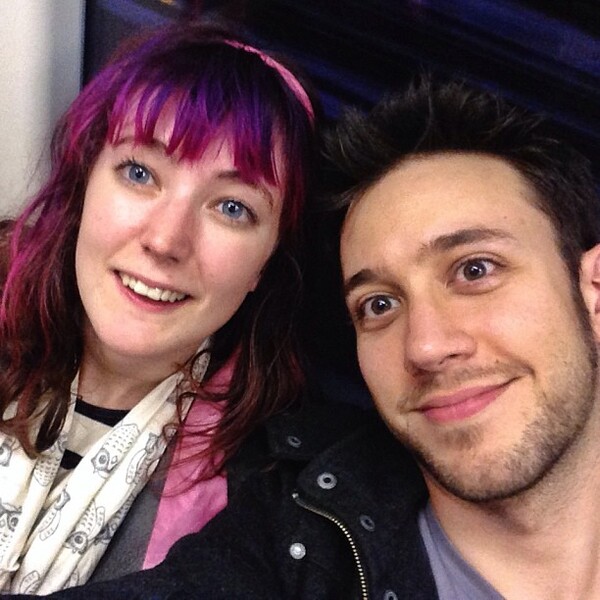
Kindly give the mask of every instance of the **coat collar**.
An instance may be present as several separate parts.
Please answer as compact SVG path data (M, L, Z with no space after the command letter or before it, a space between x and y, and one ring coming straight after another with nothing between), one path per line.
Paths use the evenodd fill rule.
M366 575L370 597L383 598L387 590L393 590L398 598L428 600L438 598L427 555L417 525L417 513L427 500L427 490L419 468L410 453L393 437L374 411L367 412L337 407L325 407L318 413L316 421L307 414L299 421L280 421L277 427L271 430L271 446L283 459L307 461L298 478L298 493L303 501L338 520L346 527L354 541ZM295 448L288 443L290 434L302 442ZM343 430L350 430L349 434L339 436Z

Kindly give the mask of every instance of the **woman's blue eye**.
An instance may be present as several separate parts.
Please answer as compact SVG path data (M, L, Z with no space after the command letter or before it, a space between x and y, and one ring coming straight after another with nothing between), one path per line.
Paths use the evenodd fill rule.
M223 214L229 218L236 221L247 220L251 218L250 212L243 203L235 200L230 199L224 201L220 203L220 209Z
M126 175L129 180L137 184L146 184L151 181L152 177L149 171L144 167L136 163L126 166Z

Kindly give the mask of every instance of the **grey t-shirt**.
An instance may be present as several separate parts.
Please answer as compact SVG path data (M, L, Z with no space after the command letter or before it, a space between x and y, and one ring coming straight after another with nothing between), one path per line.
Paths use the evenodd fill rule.
M427 551L437 588L440 600L505 600L502 596L465 561L449 540L432 510L429 502L424 509L420 511L418 518L419 529Z

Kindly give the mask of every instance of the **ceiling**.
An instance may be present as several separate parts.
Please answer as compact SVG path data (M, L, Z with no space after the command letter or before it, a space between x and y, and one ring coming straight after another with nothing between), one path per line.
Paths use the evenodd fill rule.
M596 0L563 1L532 0L518 2L500 0L203 0L87 0L85 76L95 71L122 37L141 26L157 24L190 13L222 13L240 21L259 43L291 55L304 69L320 92L326 117L335 118L343 104L353 104L367 108L386 91L401 87L420 71L432 71L443 77L462 77L478 86L498 90L515 102L548 113L565 135L591 157L600 156L600 10Z

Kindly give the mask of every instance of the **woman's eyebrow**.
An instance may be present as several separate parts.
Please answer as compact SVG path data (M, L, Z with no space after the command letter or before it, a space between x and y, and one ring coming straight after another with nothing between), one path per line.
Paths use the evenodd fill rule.
M258 193L263 196L272 209L274 203L274 199L272 194L268 187L256 181L250 181L242 176L241 172L236 169L225 169L216 174L215 179L235 183L242 184L252 188ZM166 157L170 159L173 157L167 153L167 145L160 139L153 138L151 142L147 143L137 143L137 145L148 149L158 151ZM113 145L117 146L127 144L136 145L134 136L129 135L121 138Z
M230 169L228 170L224 170L218 173L216 177L219 180L228 181L234 183L239 183L250 187L254 189L265 198L271 207L273 207L274 200L272 194L266 186L260 183L253 181L248 181L247 179L243 178L239 170L235 169Z
M118 139L114 145L116 147L126 144L157 150L167 156L167 146L162 140L154 138L148 142L142 142L136 141L135 137L131 135L127 135Z

